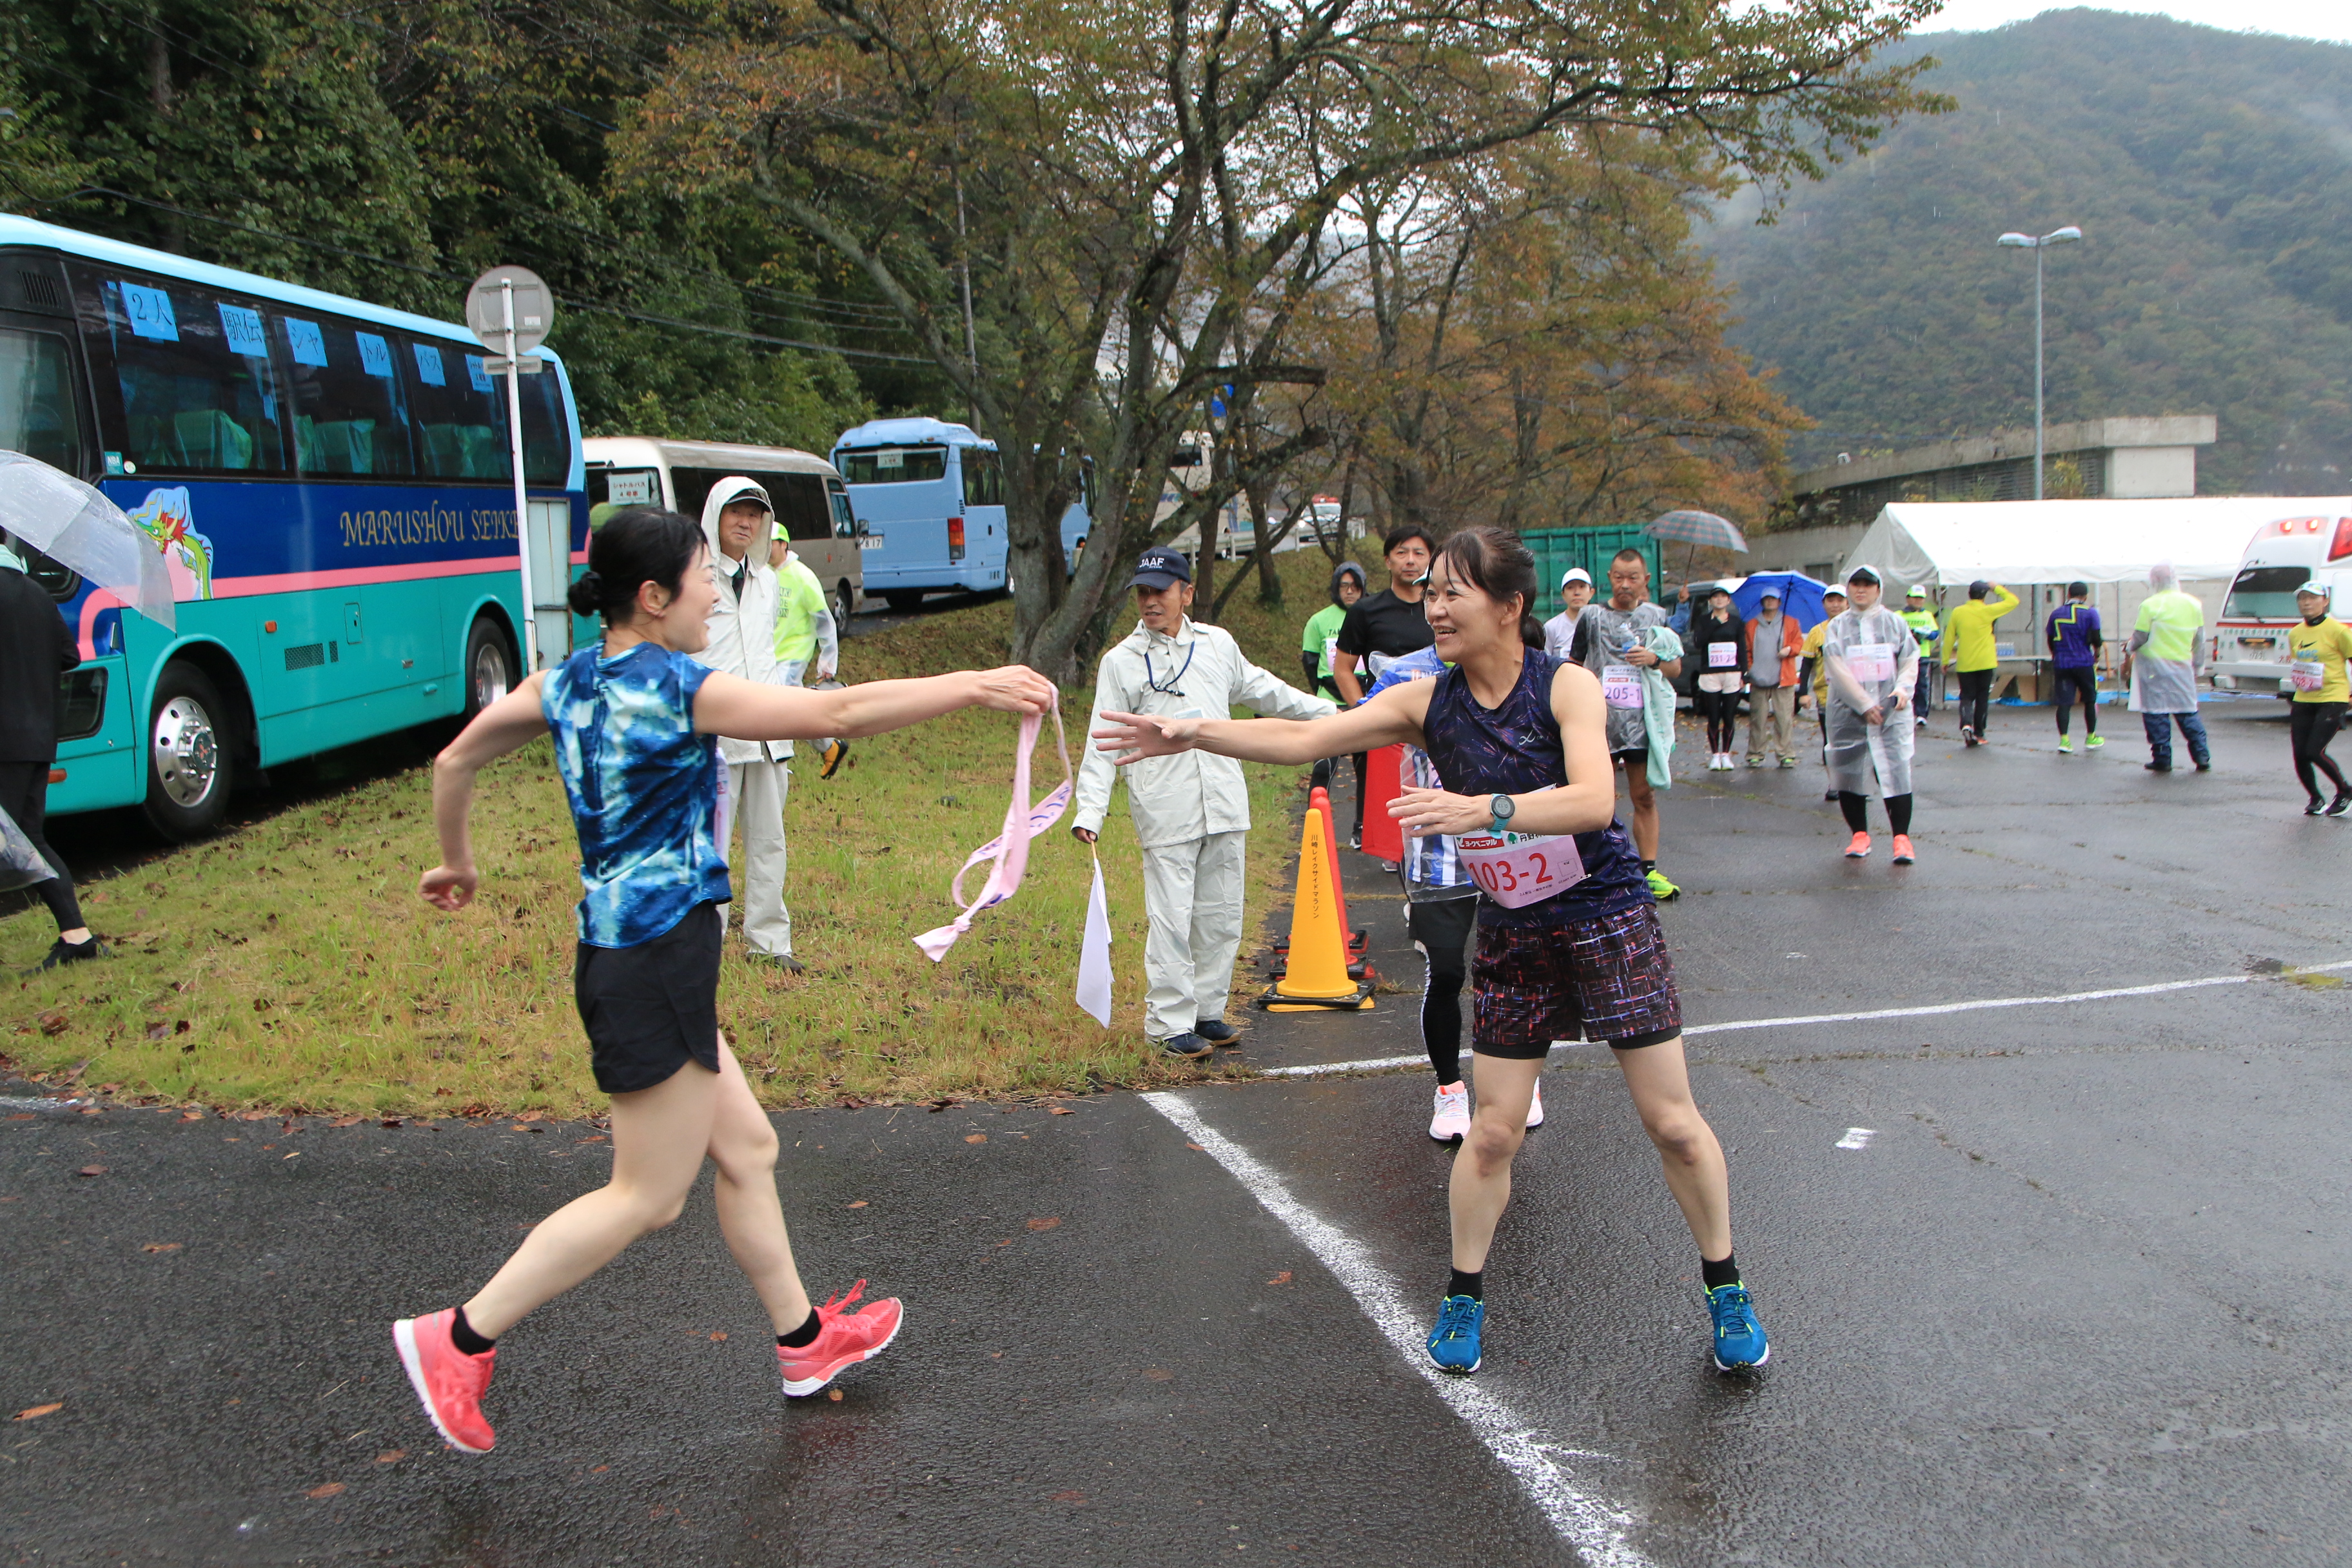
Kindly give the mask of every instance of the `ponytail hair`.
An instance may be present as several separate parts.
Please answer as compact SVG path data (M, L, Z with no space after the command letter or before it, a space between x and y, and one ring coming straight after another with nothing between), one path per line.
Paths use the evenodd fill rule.
M1537 589L1535 559L1516 532L1499 527L1479 526L1461 530L1450 534L1437 550L1437 558L1446 563L1448 569L1498 603L1516 596L1520 600L1519 637L1528 647L1539 649L1544 647L1543 626L1533 612Z
M679 592L684 574L706 542L700 525L682 514L655 507L642 506L625 508L611 514L591 538L588 570L570 584L565 599L574 614L601 616L609 627L633 617L641 585L649 580L674 595Z

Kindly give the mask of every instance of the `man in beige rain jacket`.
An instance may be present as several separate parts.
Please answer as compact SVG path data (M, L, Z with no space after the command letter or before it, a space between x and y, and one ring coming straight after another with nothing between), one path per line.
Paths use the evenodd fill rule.
M1093 844L1105 819L1115 778L1125 773L1134 828L1142 852L1148 916L1146 1035L1174 1054L1195 1058L1236 1037L1223 1018L1243 925L1246 831L1250 826L1246 784L1240 763L1201 751L1148 759L1121 769L1089 742L1079 772L1073 833ZM1104 654L1088 731L1102 726L1104 712L1226 718L1234 705L1282 719L1333 714L1337 704L1297 689L1245 658L1229 632L1193 622L1185 613L1194 594L1188 563L1177 552L1157 548L1144 552L1132 580L1141 621L1132 633Z
M772 505L765 489L747 478L732 475L715 483L706 500L701 520L719 591L709 622L709 646L695 657L709 668L757 682L783 685L773 652L780 586L768 560ZM722 738L718 742L727 771L725 812L717 826L720 847L727 856L751 953L798 972L802 966L793 958L791 919L782 899L787 860L783 817L793 746L790 742L758 742ZM742 850L733 850L730 823L741 825Z

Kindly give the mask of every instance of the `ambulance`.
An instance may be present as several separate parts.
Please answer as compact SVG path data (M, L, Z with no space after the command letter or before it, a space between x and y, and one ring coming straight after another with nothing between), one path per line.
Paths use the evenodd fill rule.
M2250 541L2214 629L2214 649L2209 670L2217 689L2294 697L2287 677L2287 634L2298 619L2294 590L2315 580L2332 589L2332 612L2340 618L2352 612L2352 497L2280 503L2299 508L2294 513L2264 523Z

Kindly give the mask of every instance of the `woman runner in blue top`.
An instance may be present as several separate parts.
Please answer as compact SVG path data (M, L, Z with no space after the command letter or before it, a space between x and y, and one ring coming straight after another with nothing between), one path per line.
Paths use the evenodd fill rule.
M494 1341L530 1311L583 1281L639 1237L676 1219L706 1157L717 1165L717 1214L730 1251L772 1316L785 1394L804 1396L890 1342L902 1319L896 1299L855 1310L858 1290L813 1309L793 1262L773 1175L779 1141L718 1028L715 1000L722 926L714 906L730 896L725 860L713 838L719 735L758 741L876 734L971 706L1036 714L1053 704L1053 686L1024 667L817 690L755 684L696 663L718 591L699 525L677 513L635 507L614 514L593 538L589 570L569 591L573 610L604 616L604 637L487 707L436 760L434 807L443 861L421 879L420 894L443 910L463 910L479 885L467 825L476 773L487 763L549 732L583 850L575 993L598 1086L612 1096L613 1178L543 1219L484 1288L462 1305L397 1322L394 1339L411 1381L442 1436L465 1452L487 1452L494 1437L479 1406L492 1373Z
M1677 998L1654 900L1633 846L1613 819L1614 784L1598 679L1522 642L1536 583L1532 556L1508 531L1479 527L1453 533L1438 550L1425 602L1437 655L1454 667L1440 679L1397 684L1353 710L1315 720L1234 721L1107 714L1097 742L1123 763L1196 747L1244 760L1285 763L1401 742L1426 750L1447 789L1407 789L1390 806L1410 835L1454 835L1483 892L1472 978L1475 1120L1454 1163L1451 1183L1453 1272L1427 1350L1439 1369L1467 1373L1481 1364L1484 1263L1505 1205L1536 1082L1551 1041L1591 1037L1609 1042L1700 1252L1714 1324L1713 1360L1725 1372L1760 1367L1769 1352L1733 1258L1724 1155L1688 1089Z

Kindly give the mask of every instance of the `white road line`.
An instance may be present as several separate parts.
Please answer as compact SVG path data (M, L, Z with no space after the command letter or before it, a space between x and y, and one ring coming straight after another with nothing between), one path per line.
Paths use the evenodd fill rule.
M1242 1147L1207 1125L1181 1097L1169 1092L1147 1092L1139 1097L1181 1131L1228 1171L1341 1282L1392 1347L1424 1377L1503 1465L1513 1473L1563 1540L1601 1568L1650 1568L1649 1560L1626 1542L1633 1517L1580 1487L1561 1459L1578 1452L1553 1445L1544 1432L1470 1379L1440 1373L1426 1359L1424 1326L1419 1315L1409 1310L1394 1280L1374 1263L1367 1248L1297 1200L1278 1175Z
M1684 1037L1767 1028L1958 1014L1975 1011L2079 1003L2148 995L2249 983L2276 976L2237 974L2060 994L1990 999L1913 1007L1737 1021L1686 1026ZM1416 1055L1261 1069L1265 1077L1304 1077L1382 1070L1426 1063L1426 1056ZM2321 973L2352 968L2352 960L2297 967L2295 973Z

